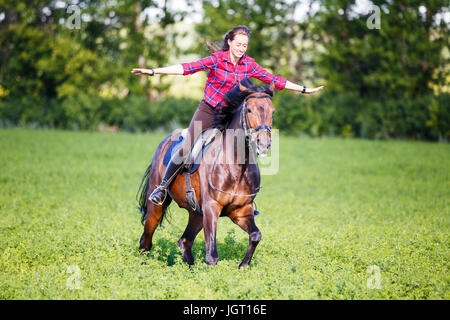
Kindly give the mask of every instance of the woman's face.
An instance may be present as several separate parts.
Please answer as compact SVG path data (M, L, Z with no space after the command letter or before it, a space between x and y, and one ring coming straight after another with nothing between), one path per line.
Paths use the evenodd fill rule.
M243 56L247 49L248 43L248 36L243 34L238 34L234 37L233 41L228 40L228 45L229 43L231 53L236 57L239 59Z

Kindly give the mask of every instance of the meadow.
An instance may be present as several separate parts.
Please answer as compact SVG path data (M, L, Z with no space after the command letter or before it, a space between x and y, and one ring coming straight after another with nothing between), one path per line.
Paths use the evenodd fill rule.
M262 177L262 189L256 200L260 214L255 220L263 237L248 268L238 269L248 244L248 235L226 218L220 218L218 228L218 265L206 266L203 231L199 234L193 248L196 264L190 268L182 261L181 250L175 245L187 224L187 213L173 203L162 227L156 230L152 252L141 254L138 249L142 228L135 198L141 179L157 145L165 135L46 130L0 129L0 299L449 299L450 148L449 144L403 141L376 141L336 138L280 137L279 173Z

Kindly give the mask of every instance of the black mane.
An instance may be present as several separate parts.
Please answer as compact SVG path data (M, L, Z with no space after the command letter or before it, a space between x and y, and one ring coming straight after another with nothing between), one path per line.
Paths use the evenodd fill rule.
M242 103L248 95L259 92L269 94L267 95L273 96L274 92L270 90L269 86L258 86L254 85L252 81L248 78L244 78L240 83L247 88L243 91L241 91L239 85L237 85L232 89L225 93L224 100L228 106L219 105L215 108L214 113L214 119L212 127L217 128L221 130L225 129L227 125L232 119L234 114L239 108Z
M239 107L246 97L252 93L260 92L270 94L268 95L273 96L274 92L270 90L269 86L258 86L254 85L252 81L248 78L245 78L239 82L248 89L244 90L246 91L241 91L238 84L232 89L225 93L224 99L228 106L233 109L228 111L235 111Z

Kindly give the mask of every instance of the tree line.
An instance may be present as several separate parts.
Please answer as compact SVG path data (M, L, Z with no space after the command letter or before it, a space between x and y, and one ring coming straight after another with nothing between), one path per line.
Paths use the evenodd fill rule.
M168 130L187 125L198 103L195 99L173 97L168 94L171 83L160 76L149 79L132 75L129 71L135 67L166 66L171 58L191 54L201 57L209 54L204 45L206 41L220 41L225 33L234 26L244 24L252 30L248 53L262 66L295 82L309 86L325 85L325 90L317 96L307 96L281 91L274 96L274 104L277 110L273 124L287 134L329 135L371 138L402 138L447 141L450 136L449 59L448 42L449 26L447 1L428 1L406 0L398 1L290 0L223 0L205 1L185 0L185 6L178 6L176 1L130 0L67 1L53 0L0 0L0 125L74 129L94 129L103 124L130 131ZM183 48L178 44L188 36L187 30L177 31L176 26L185 22L194 13L201 16L198 22L191 22L195 38L190 48ZM202 9L193 13L193 8Z

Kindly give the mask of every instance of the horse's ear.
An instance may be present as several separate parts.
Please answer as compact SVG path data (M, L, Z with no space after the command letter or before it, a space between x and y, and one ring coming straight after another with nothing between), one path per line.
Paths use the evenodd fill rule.
M275 83L276 82L272 81L269 87L269 88L273 93L275 89Z
M241 82L242 81L237 82L239 83L239 88L242 93L244 91L247 90L247 87L244 86Z

